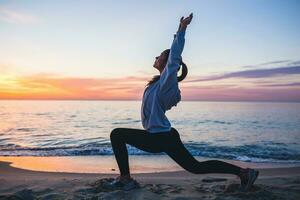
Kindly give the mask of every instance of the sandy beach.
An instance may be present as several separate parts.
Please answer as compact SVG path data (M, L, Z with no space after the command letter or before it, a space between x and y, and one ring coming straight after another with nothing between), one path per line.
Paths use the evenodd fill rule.
M197 175L184 171L169 172L149 173L135 173L131 175L140 183L141 188L128 191L115 190L113 191L105 187L104 183L111 178L115 177L117 174L107 173L78 173L56 172L45 172L28 170L12 167L9 162L0 161L0 199L150 199L231 199L296 199L300 199L300 167L274 168L260 169L260 175L254 187L248 192L242 192L238 190L239 180L236 176L217 174L211 174Z

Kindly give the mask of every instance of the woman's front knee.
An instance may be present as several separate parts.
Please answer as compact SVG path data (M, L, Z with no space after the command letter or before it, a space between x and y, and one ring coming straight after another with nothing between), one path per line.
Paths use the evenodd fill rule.
M120 137L120 134L121 128L116 128L112 130L110 134L110 139L112 140L116 139Z

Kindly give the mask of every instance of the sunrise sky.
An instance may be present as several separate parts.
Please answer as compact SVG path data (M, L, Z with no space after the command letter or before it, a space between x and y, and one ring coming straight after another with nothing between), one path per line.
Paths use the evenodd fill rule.
M189 69L188 77L180 85L183 100L244 101L300 101L300 0L262 0L186 1L160 0L139 1L28 1L0 0L0 99L92 99L141 100L146 82L159 72L152 66L157 55L170 46L181 16L187 16L190 12L194 12L194 18L186 33L186 42L182 57Z

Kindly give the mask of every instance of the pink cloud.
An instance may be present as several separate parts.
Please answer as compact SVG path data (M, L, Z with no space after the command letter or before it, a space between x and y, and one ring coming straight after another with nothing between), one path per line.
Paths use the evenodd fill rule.
M43 74L15 78L14 85L10 84L0 84L0 99L75 99L108 100L141 100L145 86L151 77L145 77L131 76L116 78L87 78L65 77ZM269 86L264 83L258 83L253 86L241 86L233 83L213 85L189 85L190 83L184 81L179 84L182 96L182 100L194 100L217 101L300 101L300 87L294 84L290 86L287 84L274 84Z

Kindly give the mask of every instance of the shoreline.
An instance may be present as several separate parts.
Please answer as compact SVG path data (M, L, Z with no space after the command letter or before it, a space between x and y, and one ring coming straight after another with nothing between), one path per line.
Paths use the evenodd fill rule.
M60 174L71 175L88 176L92 175L92 176L96 174L102 176L106 176L104 175L116 177L116 173L93 173L71 172L58 172L42 171L38 171L26 169L19 168L17 167L11 166L11 162L4 161L0 161L0 173L1 171L0 177L1 177L14 174L42 174L53 175ZM259 178L260 177L278 176L277 177L289 176L293 175L300 176L300 166L296 166L298 167L283 167L261 168L257 168L260 172ZM178 170L176 171L154 172L135 173L131 173L132 175L144 177L152 177L152 175L156 175L165 176L167 177L179 174L183 174L188 177L203 176L209 175L210 176L233 176L235 175L219 174L195 174L188 172L185 170ZM279 172L278 174L274 174L274 172ZM177 177L175 178L179 178L181 177Z
M55 172L62 172L85 173L107 173L118 174L119 172L117 164L114 155L106 155L104 156L50 156L46 157L40 156L0 156L0 161L11 162L11 166L18 168L36 171ZM182 171L183 169L167 155L129 155L130 170L132 174L139 173L146 173L178 171ZM300 167L300 163L263 163L247 162L232 160L221 159L217 159L237 165L241 167L260 168L260 169L269 168L281 168ZM212 158L206 158L195 156L196 159L200 161L208 160L212 160Z
M239 191L239 180L236 176L224 174L193 174L186 171L146 173L138 173L131 175L141 184L141 188L129 191L123 191L119 190L111 191L105 191L100 182L116 177L116 174L108 173L81 173L51 172L35 171L22 169L10 166L11 163L0 161L0 199L7 199L11 198L22 199L115 199L210 199L272 199L276 198L283 199L299 199L300 195L300 167L278 168L274 168L260 169L260 176L251 190L247 192L243 192Z

